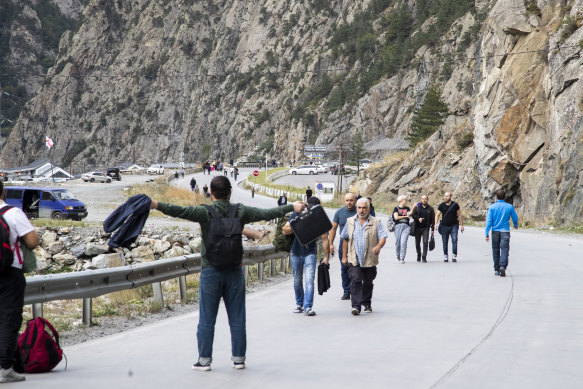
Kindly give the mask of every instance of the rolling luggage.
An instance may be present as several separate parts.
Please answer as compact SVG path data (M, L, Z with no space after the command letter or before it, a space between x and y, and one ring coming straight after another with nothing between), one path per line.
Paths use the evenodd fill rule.
M299 215L289 222L295 236L301 245L306 245L314 241L333 227L323 207L319 205L314 205L306 212Z

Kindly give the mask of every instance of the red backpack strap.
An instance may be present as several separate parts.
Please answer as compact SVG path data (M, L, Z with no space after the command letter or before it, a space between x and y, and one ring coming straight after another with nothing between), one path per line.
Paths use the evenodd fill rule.
M59 340L59 336L58 333L51 323L49 321L42 317L38 317L37 320L39 320L50 329L54 337L58 347L60 348Z

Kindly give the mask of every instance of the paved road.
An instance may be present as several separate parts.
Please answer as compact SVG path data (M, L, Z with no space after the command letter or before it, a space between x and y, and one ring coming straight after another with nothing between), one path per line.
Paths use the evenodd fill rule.
M337 183L338 176L327 173L326 174L308 175L288 175L278 178L274 182L281 185L289 185L294 186L300 188L305 188L310 185L313 190L317 182L330 182ZM354 179L354 175L343 176L343 182L342 186L344 191L349 186L348 184Z
M388 388L581 388L583 381L583 371L580 367L583 356L583 265L582 261L583 241L580 237L569 237L524 231L513 232L510 273L506 279L493 276L489 247L484 241L481 228L468 228L460 238L460 263L443 263L438 249L430 254L428 264L416 263L412 239L406 264L398 264L394 259L393 236L382 252L373 298L374 313L352 317L349 302L340 300L339 269L337 257L333 261L331 291L315 298L316 318L291 313L294 303L291 281L248 296L248 357L246 370L236 371L231 368L229 332L225 312L221 309L217 322L212 373L193 371L189 368L196 359L196 312L68 348L69 367L59 366L54 373L28 376L26 386L38 388L100 388L105 387L240 388L355 387ZM274 200L257 197L253 200L235 190L235 200L271 206Z

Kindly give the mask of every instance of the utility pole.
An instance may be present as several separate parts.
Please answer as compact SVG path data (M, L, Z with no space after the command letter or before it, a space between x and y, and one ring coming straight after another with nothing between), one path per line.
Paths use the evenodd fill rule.
M344 156L344 146L342 142L339 146L339 153L340 157L339 158L339 162L337 172L337 187L336 196L338 197L339 194L342 190L342 181L341 174Z

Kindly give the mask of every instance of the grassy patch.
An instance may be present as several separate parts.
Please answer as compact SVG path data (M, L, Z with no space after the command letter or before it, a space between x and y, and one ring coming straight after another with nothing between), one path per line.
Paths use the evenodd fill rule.
M189 190L167 185L166 184L163 178L158 178L154 182L134 185L127 191L124 193L129 197L138 194L144 194L158 201L184 206L194 206L202 204L210 204L210 198L205 198L201 189L198 194Z
M43 218L38 219L31 219L32 225L36 227L56 227L54 228L63 227L97 227L102 226L100 222L75 221L69 219L59 220Z

